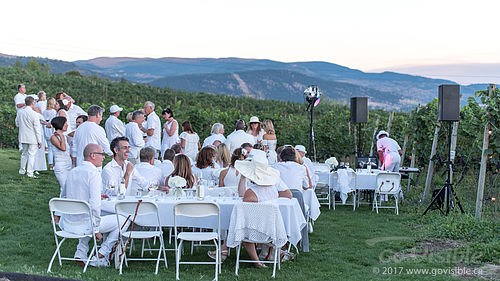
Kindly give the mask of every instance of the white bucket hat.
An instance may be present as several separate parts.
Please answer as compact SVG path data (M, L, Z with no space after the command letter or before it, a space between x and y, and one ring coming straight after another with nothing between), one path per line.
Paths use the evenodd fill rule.
M253 149L251 155L245 160L237 160L235 163L235 167L237 171L247 178L259 185L273 185L279 182L280 176L280 172L273 168L269 167L268 160L265 152L259 150Z
M381 138L379 137L382 135L387 135L385 136L389 137L389 133L383 130L379 131L379 132L376 137L377 140Z
M110 108L110 113L112 113L112 114L117 112L119 111L123 111L123 108L120 107L116 105L112 105Z
M252 116L249 121L249 123L260 123L259 118L256 116Z
M296 151L307 153L306 148L302 145L296 145L295 148Z

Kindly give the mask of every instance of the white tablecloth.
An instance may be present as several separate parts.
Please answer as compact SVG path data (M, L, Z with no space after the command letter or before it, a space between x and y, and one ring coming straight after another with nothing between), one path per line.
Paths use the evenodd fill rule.
M278 202L285 227L286 232L291 243L295 246L301 239L301 230L306 226L306 222L299 204L295 198L290 199L284 198L279 198ZM176 204L180 202L204 202L193 199L183 199L177 200L172 197L166 197L155 201L159 208L161 225L165 227L170 227L174 225L173 209ZM227 230L229 227L232 210L235 204L241 202L241 198L234 199L226 197L220 198L209 197L204 200L218 203L220 208L220 221L222 230ZM209 228L216 228L217 224L216 217L208 217L200 219L186 218L178 217L177 226ZM105 200L101 201L101 212L110 214L115 213L114 205L119 201L115 198L111 198L111 200ZM137 217L135 222L140 225L145 226L157 226L156 217L151 215L139 217ZM122 201L137 201L138 199L134 197L127 197ZM156 199L148 197L143 197L143 201L150 201Z
M356 189L361 190L375 190L376 188L376 178L379 172L381 171L377 170L372 170L370 174L365 170L361 170L363 171L357 171L356 174Z
M313 189L308 189L303 191L303 198L306 210L306 212L309 212L309 216L310 216L312 220L316 220L319 217L320 213L320 204L315 193Z

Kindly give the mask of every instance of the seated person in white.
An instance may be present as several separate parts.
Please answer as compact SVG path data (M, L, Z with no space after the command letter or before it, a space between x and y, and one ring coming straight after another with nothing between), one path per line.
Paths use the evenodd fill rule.
M162 178L162 172L160 168L153 166L154 162L156 153L155 149L151 147L146 147L140 150L140 164L135 165L135 169L142 175L147 178L148 185L144 186L142 182L132 179L131 186L127 190L126 195L136 195L137 191L141 191L143 196L149 192L148 187L155 185L160 190L169 191L164 188L159 186L165 185L161 182Z
M161 169L162 175L162 184L163 186L168 176L174 171L174 167L173 160L175 156L175 151L172 149L167 149L164 151L163 158L163 162L160 164L156 166Z
M401 148L397 142L393 139L389 137L389 133L385 131L381 130L377 135L377 149L381 163L381 169L390 172L399 172L400 165L402 152Z
M195 165L192 169L193 174L203 179L212 181L217 179L213 175L214 171L220 167L215 162L216 150L211 146L206 146L201 149L197 156Z
M185 179L186 181L186 187L183 188L193 188L193 187L198 181L198 180L197 176L192 173L192 169L190 160L188 159L190 158L185 155L181 154L175 156L173 163L174 163L174 171L167 178L165 182L165 185L169 187L168 182L170 178L170 177L179 176Z
M311 182L308 176L307 170L305 166L301 165L295 161L296 156L295 151L292 147L286 147L281 151L280 156L281 162L277 163L272 167L280 171L281 180L283 180L289 188L293 189L302 190L306 189L311 188Z
M235 168L234 165L237 160L244 160L245 158L242 153L242 148L238 148L233 151L233 153L231 157L231 161L229 167L221 171L220 175L219 176L219 185L220 187L229 186L237 186L239 182L241 175Z
M309 158L305 156L308 153L303 145L297 145L296 144L295 149L299 154L301 157L304 164L308 169L309 174L311 178L312 184L314 187L315 185L315 180L313 174L314 176L315 172L314 167L312 162Z
M101 194L101 175L98 169L102 164L105 154L100 146L96 144L88 144L83 151L84 161L78 166L70 171L68 175L62 196L69 199L82 200L87 202L90 206L94 220L92 223L97 232L95 235L98 241L103 240L103 234L107 234L97 254L89 264L92 266L109 266L109 257L115 244L118 240L119 231L118 224L122 225L125 221L125 217L120 217L118 223L115 215L101 216L101 198L106 195ZM63 230L80 235L85 234L89 234L92 230L86 221L88 221L88 215L83 214L79 215L67 215L63 214L60 220L60 225ZM87 259L88 252L89 248L88 243L91 238L87 237L79 240L74 257L83 261ZM128 223L124 226L124 230L128 227Z
M224 127L223 125L219 123L216 123L212 125L211 132L211 136L207 137L204 141L203 143L203 147L210 145L214 145L216 146L215 142L218 141L219 143L223 143L227 140L226 139L223 134L224 134Z
M225 143L221 143L217 145L216 150L217 148L216 163L218 164L220 168L224 168L228 167L231 161L231 154L228 147Z
M132 121L126 125L126 131L125 136L129 139L130 149L129 160L134 164L139 163L139 155L140 149L144 148L145 142L143 137L143 133L140 128L140 127L144 121L145 117L143 112L137 110L132 113Z
M245 122L242 120L237 120L235 124L235 131L228 135L225 144L229 147L231 154L236 148L240 147L244 143L249 143L252 147L254 143L255 145L255 140L253 136L249 134L244 131L245 127Z
M102 169L102 175L103 193L110 195L117 195L117 188L124 178L126 189L130 187L132 180L144 187L147 188L148 182L145 177L144 177L135 169L133 164L127 160L129 157L130 149L129 140L125 137L117 137L111 141L110 147L113 152L113 159ZM108 186L113 186L114 190L104 189Z

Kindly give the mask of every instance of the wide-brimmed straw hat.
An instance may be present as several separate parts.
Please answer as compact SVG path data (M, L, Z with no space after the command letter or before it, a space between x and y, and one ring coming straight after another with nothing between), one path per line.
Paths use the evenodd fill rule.
M258 120L260 119L256 116L252 116L249 121L249 123L262 123Z
M253 149L252 152L246 160L237 160L235 163L235 169L247 178L259 185L272 185L277 184L280 178L280 172L273 168L269 167L268 160L265 152L259 150Z
M379 140L381 135L387 135L385 136L389 137L389 133L383 130L379 131L379 132L376 137L378 141L378 138Z

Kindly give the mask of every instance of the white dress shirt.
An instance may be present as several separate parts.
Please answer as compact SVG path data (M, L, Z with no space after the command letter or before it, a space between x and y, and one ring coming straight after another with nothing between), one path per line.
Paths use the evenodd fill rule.
M303 190L303 187L309 187L309 179L307 175L306 167L297 163L293 161L288 161L284 162L279 162L272 166L274 168L280 171L280 177L282 181L286 183L287 186L291 189Z
M106 135L110 143L114 139L118 137L124 137L125 135L125 126L122 121L113 115L112 115L106 120L105 125L105 127Z
M161 169L150 164L146 162L142 162L134 166L135 167L134 171L137 170L138 174L145 176L140 178L134 177L128 182L131 182L127 191L126 195L135 195L139 189L144 194L148 192L148 187L153 184L160 186L164 186L164 183L161 182L162 177L162 173Z
M99 231L101 216L101 175L97 167L87 161L83 161L82 164L77 167L72 169L68 174L64 188L60 197L65 198L85 201L90 205L94 219L93 224L97 231ZM90 226L86 223L88 220L88 215L84 214L78 215L63 215L61 222L64 229L73 228L72 232L77 233L77 232L90 233Z
M232 154L235 149L239 147L244 143L249 143L254 146L255 142L254 138L252 135L248 134L243 130L238 130L233 132L229 135L227 137L225 144L228 145L231 153Z
M18 111L22 108L18 108L17 105L20 104L25 104L25 102L26 94L17 93L14 98L16 111Z
M35 106L38 108L40 108L40 109L42 113L46 110L47 106L47 100L43 100L45 101L38 101Z
M143 137L143 133L139 128L138 124L134 122L131 122L126 125L126 131L125 136L129 139L130 151L129 155L129 159L135 159L139 157L139 153L142 148L144 147L145 143Z
M145 128L149 130L150 129L154 129L154 134L151 136L147 136L147 141L145 145L146 147L150 146L157 150L161 150L161 131L162 129L160 120L157 114L153 111L147 116L147 120Z
M80 125L75 132L73 140L73 144L75 148L77 160L77 165L80 165L83 161L84 157L83 152L85 148L88 144L92 143L100 145L104 152L109 155L113 155L110 149L109 143L106 137L104 129L96 123L91 121L87 121Z
M18 111L15 121L16 126L19 127L19 143L35 144L42 143L42 137L40 119L40 114L36 113L30 106L26 106Z
M203 143L203 147L210 145L214 145L212 144L216 141L222 142L220 143L225 143L226 139L223 134L212 134L212 135L206 138Z
M377 141L377 151L383 151L384 155L387 153L392 152L397 152L402 149L401 148L397 142L393 139L388 137L384 137L378 140Z
M174 170L174 164L169 160L164 160L162 163L157 166L157 167L161 169L162 174L162 178L161 180L162 184L161 184L162 186L166 185L166 179Z
M76 120L78 116L83 115L87 116L87 113L80 107L74 104L72 104L70 108L67 112L68 128L67 132L72 132L76 130Z
M118 186L121 182L125 174L127 165L128 165L129 161L125 160L123 168L116 162L113 157L112 161L105 165L102 171L102 175L103 193L110 195L116 195ZM131 182L134 181L138 183L142 186L147 188L148 181L139 173L135 166L130 176L127 188L127 191L131 185ZM112 192L108 191L110 190L105 190L105 185L113 185L116 189Z

